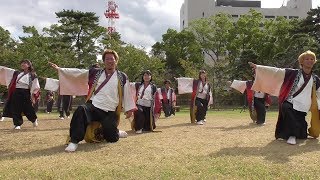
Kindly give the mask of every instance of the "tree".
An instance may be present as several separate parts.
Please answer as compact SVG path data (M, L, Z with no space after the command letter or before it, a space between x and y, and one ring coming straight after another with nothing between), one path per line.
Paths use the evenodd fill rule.
M194 35L189 31L184 30L180 32L172 29L168 29L166 33L162 35L162 42L158 42L153 45L152 48L151 54L156 57L161 58L165 62L166 74L171 75L171 77L175 76L176 77L185 75L185 70L181 65L179 59L183 59L191 62L195 65L194 68L199 68L203 66L204 61L200 44L196 40Z
M101 39L106 32L105 28L99 26L99 17L92 12L85 12L69 10L64 10L56 13L58 19L59 24L54 24L49 28L43 29L47 34L53 38L55 38L57 43L56 46L62 49L67 48L76 55L74 60L86 67L96 62L96 57L101 50L98 44Z
M0 65L9 67L13 67L14 66L15 54L15 48L16 42L9 36L11 35L9 31L0 26L0 57L1 63ZM0 88L0 92L2 93L7 91L6 87L5 86L1 86ZM4 100L5 99L0 99L0 100Z
M301 22L299 28L295 31L301 33L306 33L314 37L320 45L320 7L319 7L315 9L311 9L308 13L308 16L302 21Z
M1 64L3 65L10 66L14 64L13 62L15 59L15 54L14 50L17 43L10 37L11 35L9 31L4 29L4 28L0 26L0 54Z
M209 57L212 62L212 65L217 63L225 58L229 41L228 41L232 35L230 32L232 29L233 25L232 21L231 16L226 14L221 13L214 16L208 18L204 18L194 21L190 24L189 29L195 36L197 40L201 46L203 52Z
M142 50L136 48L132 45L127 45L127 46L120 48L122 49L117 50L120 58L118 65L119 70L124 71L128 76L131 82L132 81L141 81L142 73L142 72L146 70L150 70L152 73L152 78L154 82L162 84L163 80L162 78L163 78L162 74L164 73L164 63L159 59L155 57L151 57L147 56L146 52Z

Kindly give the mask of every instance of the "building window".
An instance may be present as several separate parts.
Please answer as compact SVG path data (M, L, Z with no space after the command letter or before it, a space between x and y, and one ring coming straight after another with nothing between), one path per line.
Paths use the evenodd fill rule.
M265 18L275 18L275 16L265 16Z
M184 28L185 21L183 19L182 25Z
M300 17L298 16L289 16L289 19L294 19L292 18L298 19Z
M232 15L233 18L238 18L240 16L236 15Z
M205 14L205 13L203 11L202 16L203 18Z

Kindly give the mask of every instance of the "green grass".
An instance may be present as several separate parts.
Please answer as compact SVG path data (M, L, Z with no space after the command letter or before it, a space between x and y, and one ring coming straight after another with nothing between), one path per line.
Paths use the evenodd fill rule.
M119 129L126 130L130 137L122 139L116 143L105 143L93 144L81 143L76 153L64 153L64 144L68 131L70 120L58 120L58 114L39 114L39 127L34 129L31 122L25 121L20 131L12 130L13 126L10 118L0 123L0 179L320 179L319 168L320 145L317 139L299 140L296 146L288 145L283 141L274 140L274 130L277 116L277 112L267 112L267 125L258 127L250 122L248 111L240 113L240 110L228 111L209 111L206 124L202 126L190 124L188 110L183 109L176 116L168 119L160 118L157 122L156 132L137 135L131 131L129 121L122 119Z

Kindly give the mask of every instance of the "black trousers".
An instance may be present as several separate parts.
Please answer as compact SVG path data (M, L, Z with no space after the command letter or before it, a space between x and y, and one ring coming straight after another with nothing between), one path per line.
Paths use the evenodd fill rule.
M52 112L52 109L54 102L53 98L52 100L51 100L48 102L47 103L46 111L48 112Z
M11 102L10 107L12 115L14 125L16 126L20 126L23 124L23 120L22 113L27 117L27 119L34 123L37 118L37 116L33 106L32 105L30 91L29 89L21 89L17 88L13 93L11 98L10 100Z
M86 129L89 123L93 121L98 121L101 123L103 132L104 139L108 142L117 142L119 139L119 135L118 133L119 131L117 127L117 121L116 112L112 111L107 112L95 107L90 103L86 103L86 104L79 106L75 111L72 117L70 125L70 134L71 142L76 143L77 143L83 140L86 132Z
M257 113L257 122L255 123L260 124L261 124L265 123L266 111L265 102L265 98L260 98L254 97L254 103L255 109Z
M135 129L136 131L142 129L146 131L150 131L152 130L150 126L150 115L151 107L147 107L139 105L137 105L138 110L134 112L135 125ZM156 127L154 120L154 118L151 119L153 119L151 123L152 123L153 129L157 128Z
M298 111L294 109L292 104L286 101L282 104L281 111L282 116L280 121L278 121L277 125L276 134L276 138L288 139L290 136L294 136L299 139L306 139L307 137L307 129L308 125L305 119L307 113Z
M197 97L195 101L195 105L197 106L196 116L196 120L198 121L203 120L205 119L208 108L208 100L199 98Z
M162 101L162 107L166 118L167 117L168 117L173 114L174 115L175 115L175 111L172 105L172 103L170 103L168 99L166 102L163 100Z
M64 112L66 116L70 116L70 109L72 100L72 96L70 95L61 95L58 97L58 101L57 106L58 104L58 110L60 114L60 117L64 117Z

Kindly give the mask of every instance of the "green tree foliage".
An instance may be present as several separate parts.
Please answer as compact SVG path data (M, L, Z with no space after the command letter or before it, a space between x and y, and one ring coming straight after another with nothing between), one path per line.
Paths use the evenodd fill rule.
M75 60L84 67L87 67L92 64L96 62L96 57L101 50L98 44L106 32L105 28L99 26L99 17L92 12L85 12L69 10L64 10L56 13L58 19L59 24L55 24L50 27L45 29L49 36L53 37L57 42L56 46L63 49L67 48L75 55L74 59L69 60Z
M15 54L14 50L17 43L10 37L11 35L9 31L4 29L4 28L0 26L0 57L1 63L0 65L3 65L10 66L14 64L13 62L15 58Z
M297 28L296 32L301 33L306 33L314 37L320 45L320 7L319 7L315 9L311 9L308 13L308 16L299 24L299 28Z
M233 27L233 23L230 15L221 13L214 16L207 18L203 18L192 22L190 26L189 25L189 30L194 33L197 41L199 42L204 53L209 57L213 64L219 63L222 59L223 60L226 53L229 41L228 41L232 36L231 31Z
M199 68L203 66L204 60L202 53L201 47L192 32L184 30L180 32L172 29L168 29L166 33L162 35L162 41L155 43L152 47L151 54L156 57L161 58L165 62L166 74L172 77L185 76L185 70L182 66L180 59L184 60L189 61L195 65L193 68Z
M14 57L15 55L14 48L16 44L16 42L9 36L11 35L9 31L0 26L0 63L1 61L0 66L12 66L14 65L13 60L15 59ZM6 87L2 86L0 88L0 92L4 92L6 91ZM1 98L0 100L2 100Z
M145 51L136 48L132 45L128 45L118 50L119 56L120 56L120 60L118 64L118 69L126 73L131 81L133 81L137 82L141 81L142 76L142 72L146 70L150 70L152 73L152 78L155 83L159 85L161 85L163 81L164 65L165 65L159 58L153 57L149 57L146 53Z

